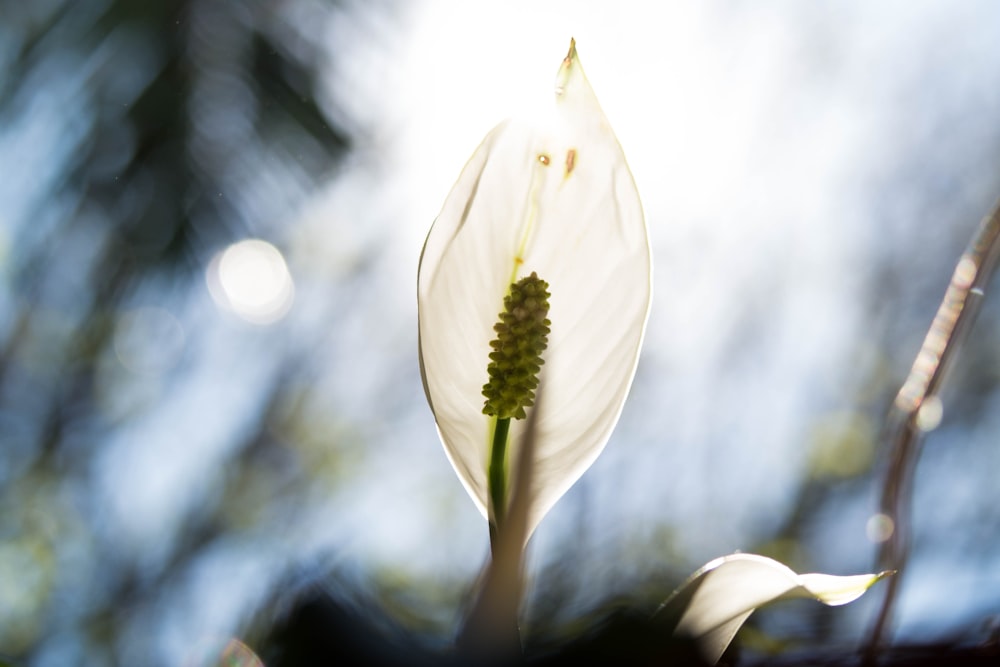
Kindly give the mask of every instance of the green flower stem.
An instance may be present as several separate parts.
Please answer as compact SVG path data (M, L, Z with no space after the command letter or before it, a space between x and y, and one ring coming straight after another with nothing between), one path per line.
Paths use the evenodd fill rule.
M490 344L489 363L487 369L489 380L483 387L484 404L483 413L492 417L493 438L489 453L488 478L488 491L492 512L490 527L491 544L495 552L498 534L503 530L507 509L507 473L506 458L510 419L524 419L527 415L526 409L534 405L535 390L538 386L541 367L544 362L541 355L547 346L547 336L550 332L548 284L533 272L528 276L511 284L504 300L504 311L499 314L499 321L494 327L497 336Z
M506 452L510 422L510 418L501 418L495 420L492 446L490 450L490 459L488 471L489 494L493 508L493 518L496 526L491 526L491 533L495 530L500 530L504 521L506 509L507 476L506 471ZM491 539L491 543L495 543L495 539Z

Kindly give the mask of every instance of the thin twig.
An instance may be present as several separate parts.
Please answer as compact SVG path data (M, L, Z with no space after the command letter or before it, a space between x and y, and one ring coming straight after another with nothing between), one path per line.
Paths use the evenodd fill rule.
M891 529L888 539L882 543L878 556L880 569L896 570L896 575L888 580L881 608L872 628L865 650L868 662L872 661L890 624L910 546L909 531L913 476L919 454L921 436L937 422L927 412L940 410L939 394L945 378L973 324L983 301L986 289L1000 258L1000 201L982 221L968 248L959 260L941 304L907 378L896 398L889 419L886 434L889 450L887 468L882 491L880 509Z

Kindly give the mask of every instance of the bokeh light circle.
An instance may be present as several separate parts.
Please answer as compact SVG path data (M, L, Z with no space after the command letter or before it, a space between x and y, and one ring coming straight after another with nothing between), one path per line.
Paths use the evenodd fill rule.
M219 306L254 324L270 324L283 318L290 310L294 297L294 284L283 256L278 249L269 243L258 239L246 239L233 244L215 256L209 264L206 279L213 298Z

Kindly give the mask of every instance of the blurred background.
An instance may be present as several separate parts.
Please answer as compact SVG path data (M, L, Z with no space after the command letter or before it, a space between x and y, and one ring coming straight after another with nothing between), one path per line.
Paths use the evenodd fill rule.
M223 647L248 665L282 660L267 638L315 591L430 648L448 645L488 548L487 527L447 463L423 395L417 363L415 277L422 240L463 163L495 122L548 95L571 36L632 167L646 210L655 264L653 311L632 395L605 453L542 523L531 543L523 631L527 637L559 637L612 603L652 610L688 574L714 557L738 550L771 554L798 570L850 574L876 567L882 424L937 308L958 257L1000 193L1000 5L993 2L694 2L659 3L300 0L0 1L0 660L35 665L213 665ZM943 419L928 436L916 474L913 559L901 593L895 641L984 641L1000 620L1000 297L991 293L943 395ZM788 603L755 615L745 640L758 651L856 644L875 616L877 595L841 609Z

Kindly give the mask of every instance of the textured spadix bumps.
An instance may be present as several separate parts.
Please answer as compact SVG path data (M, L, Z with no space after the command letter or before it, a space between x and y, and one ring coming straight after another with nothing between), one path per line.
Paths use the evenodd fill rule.
M495 417L483 413L483 386L492 380L487 371L497 317L513 284L534 272L549 285L551 330L539 377L544 395L538 416L527 533L598 456L617 421L634 373L649 308L651 263L646 228L638 195L621 149L582 70L573 45L558 70L552 114L541 120L509 120L492 129L468 162L433 225L423 248L418 277L420 356L425 389L447 453L466 489L484 514L492 515L487 486L487 464ZM507 454L510 470L515 472L524 420L511 421Z
M525 419L526 408L533 405L541 366L544 362L541 356L546 347L551 322L546 317L549 309L547 284L534 273L514 283L504 301L504 311L499 314L500 322L493 326L497 336L491 343L490 362L488 366L489 382L482 388L486 399L482 413L502 419Z

